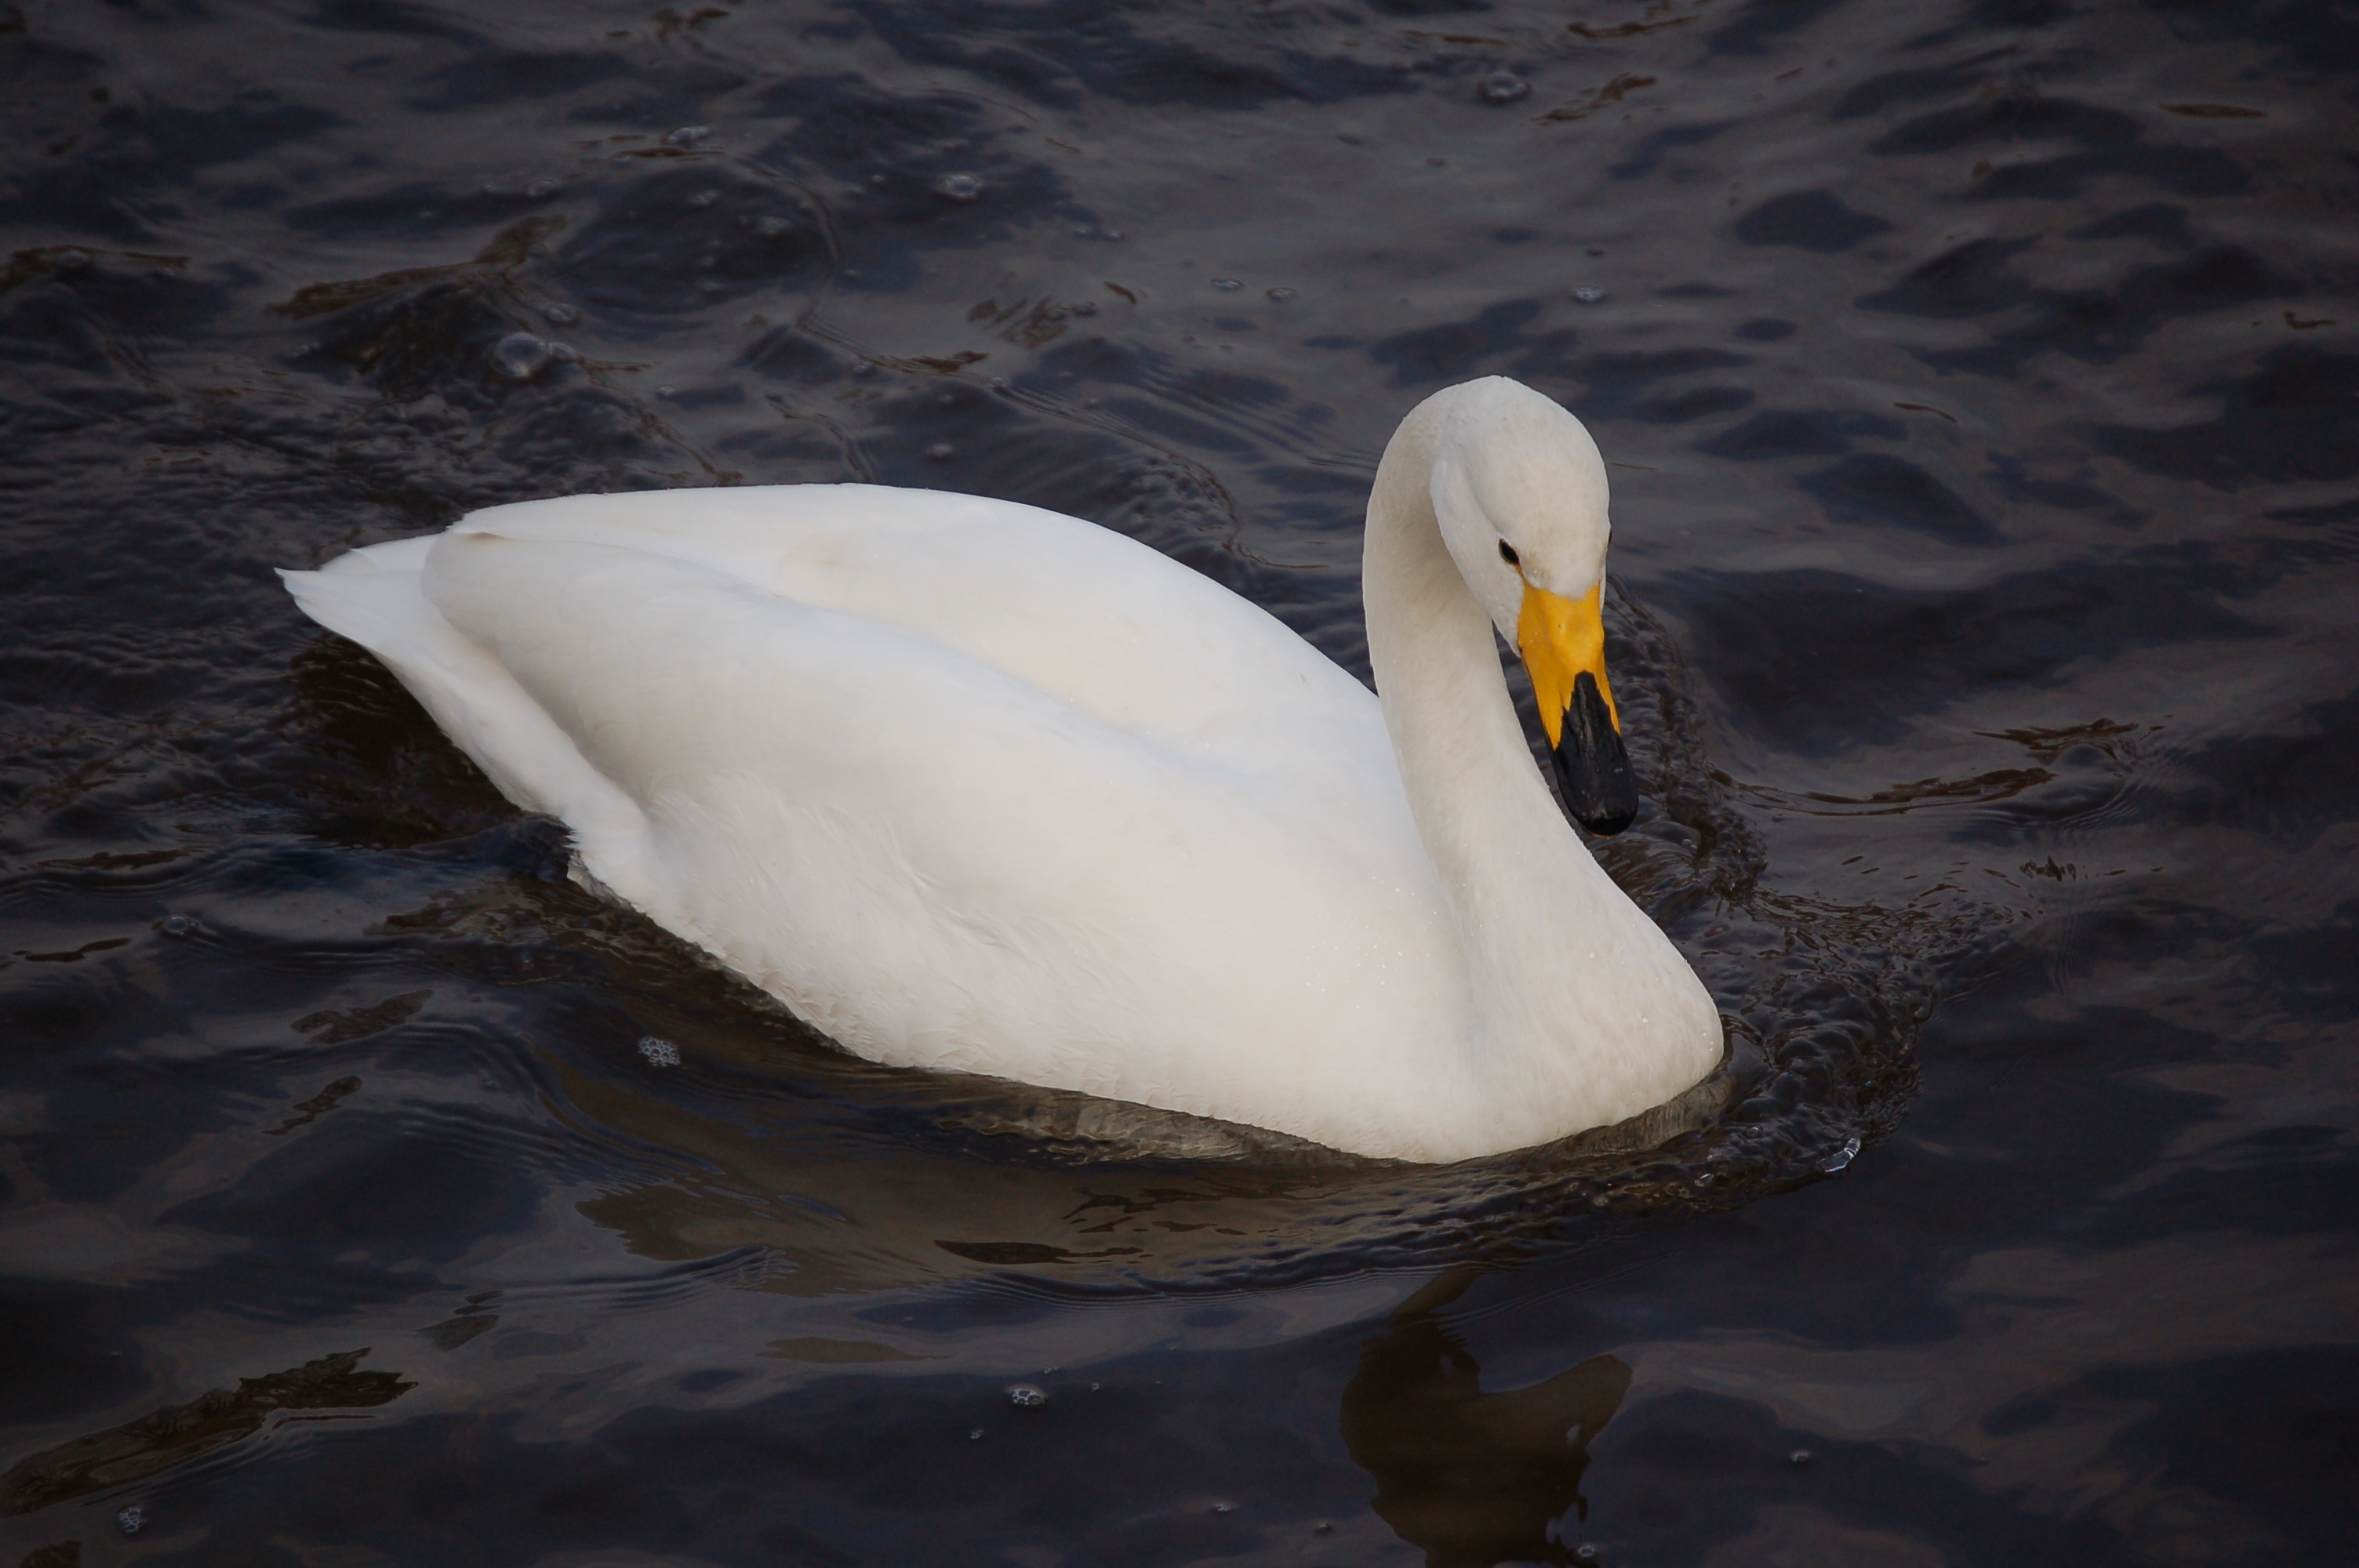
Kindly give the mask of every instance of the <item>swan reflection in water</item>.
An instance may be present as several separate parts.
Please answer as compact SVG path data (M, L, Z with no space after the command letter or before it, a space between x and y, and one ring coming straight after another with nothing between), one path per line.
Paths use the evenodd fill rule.
M1480 1271L1457 1268L1434 1280L1396 1311L1387 1331L1364 1346L1358 1370L1343 1392L1341 1431L1351 1455L1378 1484L1373 1509L1405 1541L1424 1551L1428 1568L1490 1568L1500 1563L1573 1563L1573 1541L1557 1539L1552 1527L1568 1513L1585 1520L1588 1504L1581 1490L1592 1442L1614 1414L1632 1379L1629 1367L1613 1355L1595 1356L1536 1385L1507 1392L1484 1392L1478 1365L1447 1329L1438 1314L1466 1291Z

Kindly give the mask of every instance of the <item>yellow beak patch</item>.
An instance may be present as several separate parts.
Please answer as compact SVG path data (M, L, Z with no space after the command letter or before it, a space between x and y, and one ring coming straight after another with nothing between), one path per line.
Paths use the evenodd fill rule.
M1620 721L1604 668L1601 581L1579 600L1568 600L1526 583L1517 625L1517 646L1532 680L1544 728L1551 747L1560 744L1564 717L1574 699L1577 676L1585 671L1593 676L1618 734Z

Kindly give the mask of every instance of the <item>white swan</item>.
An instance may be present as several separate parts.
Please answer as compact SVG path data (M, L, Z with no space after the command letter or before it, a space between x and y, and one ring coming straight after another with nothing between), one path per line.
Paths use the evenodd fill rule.
M528 502L474 513L441 535L378 545L284 579L305 613L377 654L511 801L565 821L587 871L614 893L758 984L856 1054L891 1065L983 1073L1274 1129L1361 1154L1439 1162L1527 1146L1644 1112L1700 1081L1722 1057L1721 1023L1708 993L1669 941L1606 877L1570 827L1535 767L1497 665L1493 626L1523 649L1576 812L1609 832L1636 806L1604 677L1599 604L1609 528L1604 466L1582 424L1538 393L1497 377L1440 392L1411 412L1385 450L1368 511L1363 584L1378 698L1263 611L1135 541L1081 521L1005 501L858 485L669 491Z

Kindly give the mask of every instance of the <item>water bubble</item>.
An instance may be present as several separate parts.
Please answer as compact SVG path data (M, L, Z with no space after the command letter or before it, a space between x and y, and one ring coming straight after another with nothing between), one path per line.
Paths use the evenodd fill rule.
M760 219L756 223L756 232L766 237L776 237L788 232L791 226L788 219L770 214Z
M143 1507L133 1505L125 1508L116 1513L115 1519L119 1529L125 1536L136 1534L145 1525L146 1519Z
M1824 1173L1831 1174L1839 1173L1846 1169L1859 1152L1862 1146L1860 1137L1854 1136L1849 1139L1840 1151L1821 1167Z
M496 374L512 381L523 382L531 380L544 370L551 358L549 344L542 339L527 332L516 332L504 337L493 347L490 356L491 367Z
M1026 1384L1015 1384L1006 1390L1006 1396L1010 1403L1018 1408L1035 1408L1047 1402L1049 1396L1044 1390L1035 1385Z
M52 269L60 275L73 275L90 269L93 260L88 253L77 248L70 248L57 254L52 262Z
M710 207L718 200L719 192L714 190L705 190L698 193L690 198L689 203L692 208L702 209Z
M949 443L934 443L926 449L926 455L929 460L940 461L949 460L956 455L956 449Z
M680 1054L676 1045L658 1037L648 1035L641 1039L637 1044L638 1053L652 1065L660 1068L677 1067L680 1063Z
M1226 1515L1235 1511L1235 1505L1228 1502L1219 1502L1212 1504L1211 1511L1217 1515Z
M571 325L580 319L579 311L572 306L560 302L549 304L543 308L541 313L548 321L560 326Z
M178 936L190 935L198 929L198 923L190 917L183 915L171 915L159 922L158 929L167 935Z
M1480 89L1482 99L1493 103L1503 104L1516 102L1528 95L1531 90L1531 83L1507 71L1497 71L1484 78Z
M1332 1521L1322 1520L1316 1521L1312 1528L1314 1534L1324 1535L1332 1533L1334 1530L1334 1526Z
M964 203L979 200L984 192L984 183L972 173L946 173L933 183L932 188L936 193L951 200Z
M1097 313L1099 307L1095 301L1082 300L1072 304L1067 308L1071 315L1078 317L1090 317Z
M531 182L525 189L525 195L529 199L537 200L545 200L556 193L560 188L558 182L552 179L544 178Z
M674 396L677 389L673 386L669 384L659 384L654 389L657 398L669 400Z
M1106 230L1103 232L1102 237L1110 242L1122 242L1125 237L1121 232L1113 230Z
M1813 1457L1812 1451L1806 1449L1797 1449L1788 1454L1788 1464L1798 1466L1807 1465Z
M1598 1552L1594 1544L1583 1543L1576 1547L1572 1554L1576 1561L1584 1563L1593 1563L1597 1560Z
M1283 303L1295 297L1297 291L1291 287L1275 287L1266 290L1266 297L1275 302Z
M578 362L580 358L578 351L571 345L561 341L551 341L549 348L552 361L557 362L571 363Z
M978 1427L970 1430L967 1435L970 1441L981 1441L985 1435L984 1429Z
M1211 285L1214 289L1224 292L1234 292L1241 289L1243 286L1240 280L1230 277L1215 277L1211 280Z
M881 188L888 184L888 177L884 173L880 172L870 175L868 183L874 188Z
M679 127L667 134L662 139L665 146L683 148L694 148L710 139L713 134L712 127L704 124Z
M1605 290L1592 287L1584 287L1572 289L1572 297L1576 301L1586 304L1593 304L1603 301L1607 297Z
M1099 1391L1102 1388L1102 1383L1097 1381L1093 1381L1089 1384L1089 1388L1091 1391Z

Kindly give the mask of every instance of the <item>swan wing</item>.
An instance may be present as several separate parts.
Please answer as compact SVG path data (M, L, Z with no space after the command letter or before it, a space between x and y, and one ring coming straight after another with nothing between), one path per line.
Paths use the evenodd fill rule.
M601 544L704 566L769 593L898 627L1002 671L1102 720L1195 756L1275 778L1315 776L1343 769L1397 794L1397 773L1378 708L1360 684L1265 611L1146 546L1105 528L1022 503L954 493L848 484L703 489L560 498L487 508L456 524L453 534L494 534L522 541Z
M567 819L591 873L662 925L703 946L860 1054L901 1065L979 1071L1272 1126L1364 1150L1400 1114L1399 1052L1464 1036L1464 973L1369 694L1262 612L1141 546L1055 514L945 496L881 518L882 491L813 486L832 506L764 505L760 492L689 492L734 503L687 520L628 497L582 498L481 513L438 540L377 547L394 558L289 579L308 611L377 651L513 798Z

